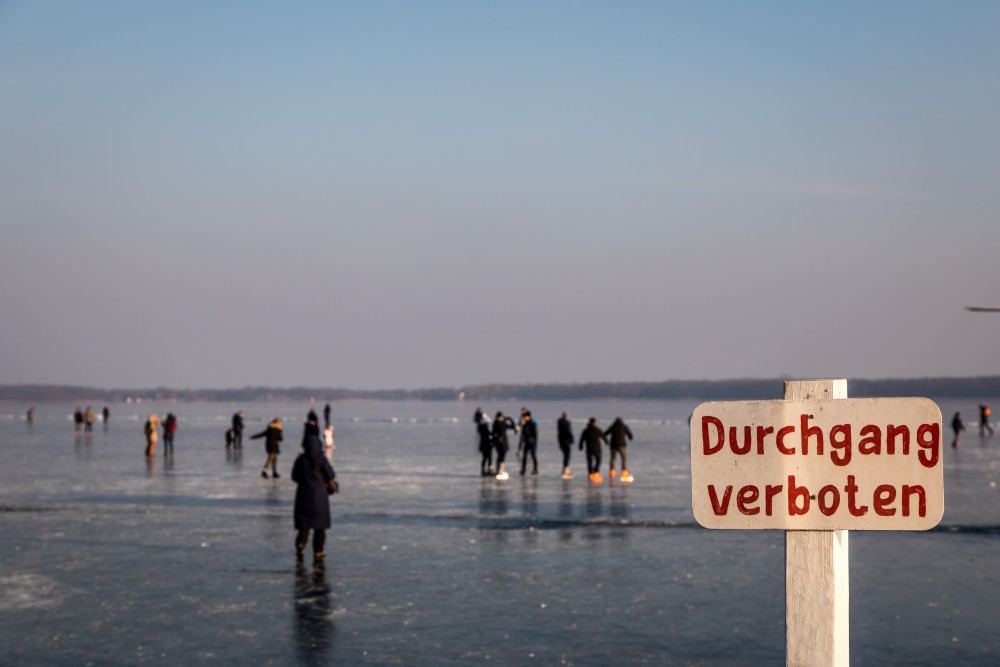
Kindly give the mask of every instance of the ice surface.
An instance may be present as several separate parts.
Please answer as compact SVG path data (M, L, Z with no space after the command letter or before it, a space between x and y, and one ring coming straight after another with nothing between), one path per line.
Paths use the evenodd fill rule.
M687 420L693 401L598 401L531 404L541 429L539 478L521 478L515 465L507 482L481 478L471 404L454 402L346 402L333 404L340 495L335 497L325 568L294 565L291 511L295 488L288 478L308 404L111 404L111 420L89 436L72 434L72 405L39 404L33 427L23 421L27 405L0 405L0 630L3 665L249 664L254 665L385 664L744 665L781 664L784 658L783 534L769 531L709 531L696 526L691 515ZM945 450L945 517L940 528L926 533L860 533L851 536L851 656L855 664L998 664L1000 654L996 600L1000 575L1000 437L982 442L975 433L975 402L938 401L946 420L961 409L970 428L958 450ZM620 414L637 435L629 451L634 484L589 486L582 454L574 449L575 480L561 480L555 421L563 409L572 412L576 434L591 415L605 425ZM237 408L246 411L249 436L277 415L287 424L278 480L260 478L264 440L244 440L243 452L225 452L224 431ZM163 417L168 410L179 416L174 457L144 458L142 425L149 411ZM495 404L482 407L516 414L519 404Z

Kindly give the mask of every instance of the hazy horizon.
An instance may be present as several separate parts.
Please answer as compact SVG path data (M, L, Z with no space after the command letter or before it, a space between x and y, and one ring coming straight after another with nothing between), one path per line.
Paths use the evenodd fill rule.
M1000 305L1000 195L993 178L1000 153L998 3L700 3L665 2L351 3L134 3L121 0L83 4L10 2L0 5L0 232L0 381L111 387L340 387L361 390L509 383L654 382L667 378L826 377L891 378L997 375L1000 314L965 312L964 305Z

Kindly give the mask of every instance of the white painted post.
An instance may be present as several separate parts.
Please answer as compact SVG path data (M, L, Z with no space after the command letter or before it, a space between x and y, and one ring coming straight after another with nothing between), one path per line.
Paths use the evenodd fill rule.
M849 555L847 530L820 531L812 530L799 531L791 530L786 532L786 667L843 667L849 665ZM847 399L847 379L832 380L788 381L784 383L785 400Z

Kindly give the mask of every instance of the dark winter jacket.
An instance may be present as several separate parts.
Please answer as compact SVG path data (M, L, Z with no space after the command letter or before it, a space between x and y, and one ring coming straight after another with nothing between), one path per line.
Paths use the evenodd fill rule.
M580 449L583 450L585 444L588 453L597 454L601 453L601 442L607 442L605 435L596 424L588 424L581 434L580 439Z
M479 437L479 449L481 453L488 454L492 448L492 436L490 431L490 427L488 419L481 419L478 425L477 430Z
M508 442L506 432L510 429L517 429L516 425L510 417L504 416L503 418L497 419L493 422L493 426L492 431L494 444L498 452L504 452L508 451Z
M331 526L329 498L326 481L336 477L334 470L324 455L322 444L317 436L308 434L303 443L304 452L297 457L292 469L291 478L298 484L297 488L294 507L294 524L296 529L325 530Z
M613 449L619 449L627 447L628 441L633 440L633 434L629 428L620 418L616 418L609 428L604 433L605 436L610 436L610 447Z
M558 431L558 442L561 449L570 449L574 441L571 422L568 419L560 418L557 423Z
M537 422L532 418L524 422L521 427L521 432L520 443L526 449L535 449L537 444L537 437L538 429Z
M249 439L258 439L266 436L265 447L266 453L280 454L280 448L279 443L283 440L282 426L280 420L275 420L268 424L266 430L254 435Z

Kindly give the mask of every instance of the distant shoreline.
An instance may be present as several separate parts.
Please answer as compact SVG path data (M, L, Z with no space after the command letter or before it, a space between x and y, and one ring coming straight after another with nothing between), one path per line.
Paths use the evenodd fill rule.
M0 402L63 402L84 401L118 403L131 401L241 402L295 401L394 400L453 401L630 399L637 400L691 399L710 400L755 400L780 399L783 395L783 381L790 378L765 379L695 380L671 380L659 382L613 382L473 385L455 388L363 390L299 387L284 388L252 387L225 389L173 389L169 388L137 389L106 389L74 385L30 384L0 385ZM950 398L972 398L1000 396L1000 376L942 377L891 379L847 379L851 397L896 396L920 396Z

